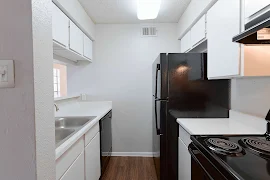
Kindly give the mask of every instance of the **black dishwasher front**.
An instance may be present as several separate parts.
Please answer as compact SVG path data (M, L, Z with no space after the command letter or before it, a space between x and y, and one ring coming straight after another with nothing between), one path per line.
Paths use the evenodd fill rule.
M111 156L112 148L112 130L111 125L112 115L112 111L111 111L105 115L100 121L100 127L101 151L101 170L102 174L104 173L109 162Z

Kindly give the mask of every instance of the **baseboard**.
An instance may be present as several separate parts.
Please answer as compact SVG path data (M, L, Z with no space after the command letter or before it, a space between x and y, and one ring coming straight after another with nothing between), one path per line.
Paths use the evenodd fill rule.
M153 152L112 152L112 156L119 156L134 157L153 157Z

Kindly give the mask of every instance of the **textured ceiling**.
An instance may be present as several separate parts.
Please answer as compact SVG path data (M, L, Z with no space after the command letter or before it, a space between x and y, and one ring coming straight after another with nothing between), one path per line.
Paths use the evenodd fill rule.
M133 23L152 22L165 23L178 22L179 18L183 13L191 0L162 0L161 8L158 16L156 20L141 21L137 19L137 11L136 13L137 5L136 0L78 0L82 5L88 14L95 23Z

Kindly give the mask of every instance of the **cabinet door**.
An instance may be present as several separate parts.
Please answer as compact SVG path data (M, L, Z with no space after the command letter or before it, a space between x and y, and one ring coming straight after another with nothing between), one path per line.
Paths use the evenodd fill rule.
M192 47L196 46L199 42L206 38L206 17L204 14L203 16L191 29L191 43Z
M69 20L67 16L54 4L53 3L52 21L52 30L53 40L62 45L66 47L68 47L69 39Z
M178 141L179 147L179 152L178 157L179 157L178 161L178 165L179 171L178 170L179 175L179 179L177 180L191 180L191 155L189 154L188 147L184 144L180 138L179 139L179 143Z
M84 35L82 31L71 21L70 22L70 49L82 55L83 55L83 41Z
M84 56L90 59L92 59L92 40L90 39L84 34Z
M70 167L66 172L60 179L61 180L84 180L84 173L85 175L84 170L84 153L83 151Z
M183 38L182 37L180 44L181 42L181 53L184 53L191 49L191 45L190 40L191 42L190 36L190 32L189 30Z
M261 10L267 6L270 5L270 1L268 0L245 0L245 17L248 18Z
M240 44L232 42L232 37L240 33L240 0L218 0L214 5L207 13L207 24L208 54L208 78L226 77L231 76L236 76L240 74Z
M86 146L85 151L85 158L86 180L97 180L100 178L101 174L100 155L100 133L97 133L96 135L88 145Z

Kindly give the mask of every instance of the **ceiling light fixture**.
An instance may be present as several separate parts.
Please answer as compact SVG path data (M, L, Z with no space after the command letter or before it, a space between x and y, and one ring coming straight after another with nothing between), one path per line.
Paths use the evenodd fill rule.
M158 15L160 9L161 1L162 0L137 0L137 16L139 20L143 20L156 19Z

